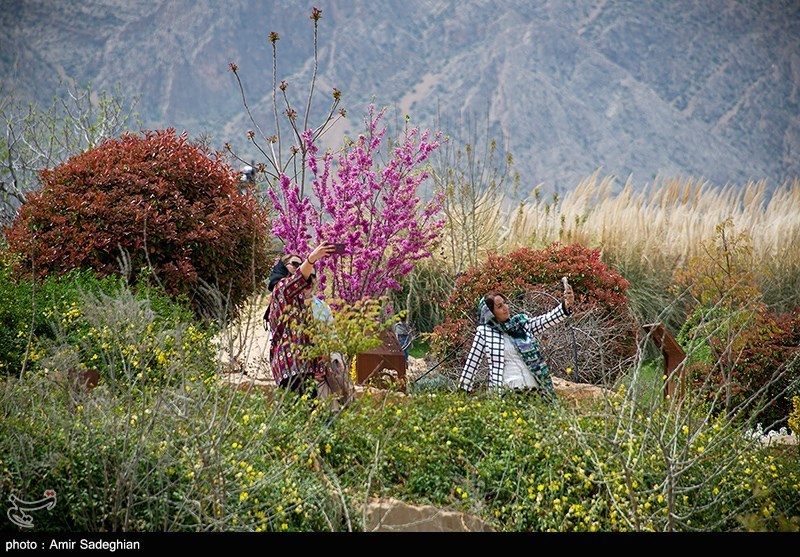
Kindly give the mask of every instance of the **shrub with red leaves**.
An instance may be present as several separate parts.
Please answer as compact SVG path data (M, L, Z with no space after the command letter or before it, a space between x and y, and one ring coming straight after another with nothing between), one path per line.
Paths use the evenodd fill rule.
M195 310L205 310L200 293L209 285L217 289L234 309L262 282L271 267L265 251L268 229L266 215L251 191L240 192L232 170L219 155L188 141L185 134L178 137L173 129L145 132L144 137L129 133L76 156L55 168L39 173L43 188L28 197L16 219L5 231L10 250L22 256L19 272L38 275L61 274L74 268L92 268L102 276L121 272L120 257L123 252L130 258L129 280L135 284L143 273L151 273L172 296L186 295Z
M570 328L565 325L556 325L538 339L553 374L574 381L607 384L626 371L635 352L637 326L628 309L626 290L629 284L624 278L601 261L599 250L592 250L577 244L565 246L555 243L544 249L522 248L506 255L490 254L486 263L471 270L457 280L452 293L443 306L443 321L431 334L431 345L440 357L461 344L458 355L449 367L456 373L466 357L477 322L477 305L488 291L497 290L507 295L513 313L523 311L535 316L554 308L563 295L561 277L566 276L575 291L576 302Z
M745 340L739 353L727 356L731 361L726 359L721 362L722 366L731 365L732 399L732 407L746 405L753 408L754 419L766 429L776 429L787 424L788 417L792 410L792 392L791 385L796 384L800 376L800 363L797 359L797 355L800 350L800 312L789 314L779 314L769 311L763 324L752 327L745 332Z

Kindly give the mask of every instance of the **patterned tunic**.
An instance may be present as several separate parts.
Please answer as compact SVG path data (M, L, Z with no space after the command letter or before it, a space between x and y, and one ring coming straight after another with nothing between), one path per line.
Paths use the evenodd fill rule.
M270 366L276 384L291 376L306 375L324 371L326 367L324 361L319 358L309 361L302 359L297 348L311 343L308 335L297 326L312 317L310 309L306 304L303 290L311 283L299 271L280 280L275 286L270 303L269 322L272 338L269 352Z
M480 323L477 328L470 351L460 377L458 387L470 391L475 373L484 357L488 357L489 365L489 388L494 392L500 391L503 386L503 374L505 366L505 343L502 333L489 325ZM545 314L535 317L530 317L526 325L527 334L532 336L565 319L566 314L561 303L557 307Z

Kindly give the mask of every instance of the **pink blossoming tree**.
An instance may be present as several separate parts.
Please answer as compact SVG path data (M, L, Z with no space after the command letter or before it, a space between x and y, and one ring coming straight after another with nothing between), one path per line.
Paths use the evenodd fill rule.
M275 134L265 134L248 106L236 64L231 62L230 67L237 81L245 108L254 128L247 133L248 140L266 159L256 167L257 174L266 175L267 202L272 212L272 233L282 241L284 253L306 254L323 240L346 244L345 254L331 256L317 263L321 289L331 280L331 297L351 304L364 298L376 298L401 287L400 282L413 268L414 262L430 256L443 228L442 197L436 197L424 203L417 195L419 185L428 178L428 157L439 145L440 134L429 140L429 131L405 130L405 137L391 144L389 157L381 150L387 128L378 128L385 110L377 111L372 104L365 119L366 131L354 142L349 142L336 158L329 152L320 156L318 140L338 120L346 116L346 111L339 107L341 92L334 88L331 104L319 126L313 128L309 123L317 72L317 33L322 11L314 7L310 17L314 26L313 68L304 111L294 109L289 84L278 79L277 68L278 33L272 32L267 37L273 48L272 108ZM282 134L281 113L290 133ZM233 153L230 145L225 146L241 162L247 162ZM389 161L379 166L379 156Z
M440 134L431 140L428 132L415 128L406 131L405 137L394 145L385 164L377 165L387 128L378 127L385 110L377 111L371 104L365 122L367 130L335 157L330 151L320 157L310 129L304 135L308 167L313 177L311 187L318 204L303 196L297 183L282 174L277 187L268 189L276 216L272 224L272 232L283 241L287 252L306 253L323 240L345 243L345 254L330 256L317 264L321 277L331 277L331 295L350 304L365 297L374 298L401 287L400 281L413 269L414 262L430 256L439 239L444 222L440 195L424 203L417 195L418 186L429 176L426 163L429 156L439 145ZM325 279L321 278L320 287L325 287Z

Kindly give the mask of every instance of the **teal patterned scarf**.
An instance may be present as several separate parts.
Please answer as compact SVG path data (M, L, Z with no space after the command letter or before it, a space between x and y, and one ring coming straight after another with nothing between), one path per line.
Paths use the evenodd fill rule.
M485 324L501 332L509 335L514 345L531 373L537 381L541 392L547 399L554 400L556 396L549 369L539 349L535 338L526 331L525 325L529 320L527 316L521 313L513 315L505 323L498 323L483 299L479 303L480 324Z

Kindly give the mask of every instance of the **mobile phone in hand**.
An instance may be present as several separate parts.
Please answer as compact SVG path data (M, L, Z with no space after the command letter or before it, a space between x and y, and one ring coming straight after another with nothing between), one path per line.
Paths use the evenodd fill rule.
M335 246L334 253L337 254L344 254L345 252L345 244L343 243L334 243L334 248Z

